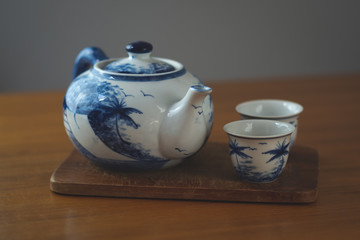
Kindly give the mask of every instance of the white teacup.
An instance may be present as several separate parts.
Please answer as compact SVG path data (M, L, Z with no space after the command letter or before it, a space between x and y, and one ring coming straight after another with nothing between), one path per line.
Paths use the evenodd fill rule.
M273 120L290 123L296 128L292 136L290 147L294 145L296 139L299 114L303 111L303 107L299 104L291 101L284 100L266 99L260 100L254 100L241 103L236 106L236 111L241 115L241 119L264 119Z
M243 180L253 182L271 182L277 179L286 165L290 149L291 134L295 131L295 127L288 123L276 121L268 120L250 119L252 120L241 120L229 123L224 126L224 130L228 135L229 140L230 156L236 172L240 175Z

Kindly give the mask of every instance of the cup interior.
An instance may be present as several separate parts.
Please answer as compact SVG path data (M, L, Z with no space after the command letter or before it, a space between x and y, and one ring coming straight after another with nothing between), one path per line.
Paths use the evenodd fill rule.
M265 99L263 100L255 100L242 103L236 106L236 111L242 115L251 117L266 118L285 118L294 116L300 114L304 108L299 104L294 102L283 100L277 100Z
M229 123L224 126L224 131L231 135L239 137L250 138L272 138L284 136L291 134L295 131L295 127L288 123L270 120L251 119L253 120L242 120Z

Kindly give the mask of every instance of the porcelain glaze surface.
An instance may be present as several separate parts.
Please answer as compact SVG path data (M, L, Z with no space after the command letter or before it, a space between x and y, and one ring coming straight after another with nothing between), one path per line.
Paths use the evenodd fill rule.
M243 180L251 182L260 182L258 183L272 182L278 178L286 165L290 149L291 135L295 129L293 126L287 123L269 120L242 120L230 123L229 123L224 126L224 131L228 134L229 142L229 154L234 167L236 171Z
M123 61L135 61L131 59L112 59L90 60L94 55L86 54L78 57L75 66L75 71L79 72L78 68L85 68L78 62L93 63L94 67L76 76L68 89L64 99L63 106L64 124L69 137L77 149L90 160L100 164L117 166L121 169L127 170L138 169L156 169L174 166L197 152L205 143L210 133L213 120L213 110L212 101L210 96L211 88L204 86L201 81L190 73L178 62L166 59L156 58L155 61L172 68L153 67L162 70L156 73L145 71L139 73L138 69L145 69L141 66L149 66L148 56L142 56L134 62L136 71L129 68L123 73ZM148 49L132 49L129 55L149 55ZM154 67L154 59L150 59L150 65ZM117 70L111 69L117 65L121 66ZM141 58L147 59L143 62Z
M263 99L259 100L254 100L241 103L236 106L236 111L241 115L241 119L266 119L284 122L291 124L296 128L292 136L290 146L291 148L294 144L296 139L298 128L299 115L303 111L303 107L299 104L294 102L284 100L270 99Z

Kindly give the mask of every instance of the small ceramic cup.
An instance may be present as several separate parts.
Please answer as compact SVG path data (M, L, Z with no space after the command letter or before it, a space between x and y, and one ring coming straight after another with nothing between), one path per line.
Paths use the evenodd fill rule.
M229 123L224 126L224 130L228 135L229 140L230 156L236 172L240 175L243 180L251 182L272 182L278 178L286 165L289 153L291 137L292 133L295 131L295 127L288 123L278 121L268 120L251 119L249 120L241 120Z
M242 119L264 119L273 120L290 123L296 128L292 136L290 146L291 148L294 144L296 139L297 133L298 119L300 114L303 110L303 108L300 104L290 101L284 100L266 99L261 100L254 100L241 103L236 106L236 110L240 115Z

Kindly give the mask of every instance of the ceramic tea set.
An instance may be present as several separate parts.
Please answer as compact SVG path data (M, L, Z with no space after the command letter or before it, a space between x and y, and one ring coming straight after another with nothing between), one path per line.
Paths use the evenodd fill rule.
M202 81L186 70L182 64L173 60L151 56L152 44L139 41L126 45L127 57L123 58L109 59L100 48L92 47L83 49L76 58L73 73L73 80L65 95L63 103L63 115L66 132L76 149L87 158L97 164L105 166L115 166L123 170L149 170L173 167L198 152L207 141L213 124L213 107L211 95L212 89L204 85ZM239 104L236 108L244 120L229 123L223 127L229 137L230 155L236 170L245 181L268 182L276 179L285 165L290 147L294 143L296 135L297 117L303 109L300 105L289 101L271 100L260 100ZM264 161L264 157L270 158Z
M301 105L291 101L266 99L264 100L255 100L242 103L236 106L236 110L241 116L242 120L229 123L224 126L224 130L228 135L229 140L230 156L235 169L242 179L252 182L272 182L278 178L286 165L290 150L295 141L297 132L298 118L303 109Z

